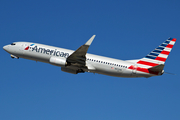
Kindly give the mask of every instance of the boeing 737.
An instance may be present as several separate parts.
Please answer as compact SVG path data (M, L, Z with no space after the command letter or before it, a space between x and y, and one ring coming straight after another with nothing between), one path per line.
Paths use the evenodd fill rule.
M67 49L50 46L47 45L30 42L14 42L11 44L4 46L3 49L8 52L11 56L13 58L23 58L52 64L53 65L61 67L61 70L65 72L76 74L80 73L89 72L101 74L118 77L125 77L129 78L138 77L146 77L146 78L154 76L159 76L163 74L164 72L164 68L165 62L174 45L177 39L173 38L169 38L159 46L143 58L134 60L120 60L112 58L95 55L87 53L88 49L92 42L95 37L95 35L93 35L85 44L81 46L76 50L75 51Z

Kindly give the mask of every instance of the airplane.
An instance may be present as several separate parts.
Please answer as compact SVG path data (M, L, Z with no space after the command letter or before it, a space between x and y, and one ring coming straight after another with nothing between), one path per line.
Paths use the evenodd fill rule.
M67 49L51 46L46 45L32 42L14 42L11 44L4 46L3 49L11 55L11 58L17 58L17 59L21 58L48 63L52 64L53 65L61 67L62 71L74 74L82 73L87 72L96 73L110 76L119 77L133 78L142 77L148 78L154 76L159 76L163 74L164 72L164 68L165 62L174 45L176 41L176 38L169 38L159 46L144 57L140 59L130 60L120 60L112 58L96 55L87 53L88 49L95 37L95 35L93 35L85 44L81 46L76 50L75 51Z

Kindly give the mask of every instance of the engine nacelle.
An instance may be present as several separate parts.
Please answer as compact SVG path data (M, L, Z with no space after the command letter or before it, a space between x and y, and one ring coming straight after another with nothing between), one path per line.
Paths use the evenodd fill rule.
M65 66L67 63L65 58L51 57L49 61L51 64L58 66Z
M11 54L11 56L10 54L11 58L13 58L14 60L14 58L18 59L20 58L16 56Z

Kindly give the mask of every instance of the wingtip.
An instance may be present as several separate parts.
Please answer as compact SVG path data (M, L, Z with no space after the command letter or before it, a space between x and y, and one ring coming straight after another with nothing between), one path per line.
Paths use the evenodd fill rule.
M93 35L85 44L85 45L89 45L90 46L96 35Z

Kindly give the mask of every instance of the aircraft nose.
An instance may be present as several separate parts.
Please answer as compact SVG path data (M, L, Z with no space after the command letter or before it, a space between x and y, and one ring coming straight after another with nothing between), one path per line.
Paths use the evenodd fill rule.
M3 47L3 48L6 52L8 49L8 45L4 46Z

